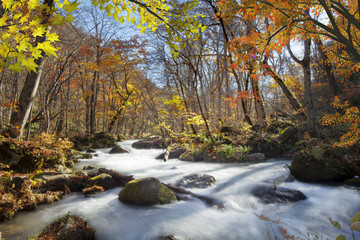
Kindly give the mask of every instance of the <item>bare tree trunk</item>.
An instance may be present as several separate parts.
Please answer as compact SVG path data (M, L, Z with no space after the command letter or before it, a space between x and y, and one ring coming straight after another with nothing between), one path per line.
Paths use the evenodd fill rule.
M249 63L250 68L249 71L249 75L252 89L254 98L256 114L257 114L257 118L260 130L261 129L263 129L265 127L266 123L266 118L262 100L260 94L260 89L258 81L255 74L254 69L251 63Z
M304 56L303 60L299 60L293 53L291 49L290 45L288 45L288 49L291 56L293 60L302 66L304 78L304 83L305 95L304 97L306 116L307 121L306 121L308 128L311 132L315 132L316 128L315 110L314 108L311 89L311 72L310 65L311 57L310 59L311 47L311 39L307 39L305 40L304 41Z
M279 86L291 105L293 109L297 111L301 110L302 106L300 102L299 102L291 91L286 85L282 78L274 72L272 68L268 65L266 61L263 61L263 65L267 74L270 75Z
M90 111L89 116L90 134L94 134L96 131L96 110L97 104L98 86L98 80L97 82L98 76L98 72L96 71L94 72L93 81L91 87L90 106Z

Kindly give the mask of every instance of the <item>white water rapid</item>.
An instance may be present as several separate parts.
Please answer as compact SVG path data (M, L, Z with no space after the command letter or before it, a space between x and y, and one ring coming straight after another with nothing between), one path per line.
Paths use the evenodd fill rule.
M135 178L150 177L157 177L161 182L174 184L183 176L193 173L209 174L215 177L216 182L212 187L205 189L187 189L193 192L202 195L211 197L224 202L225 208L219 210L215 207L210 207L200 200L180 201L169 205L146 207L131 206L124 204L118 200L118 194L122 188L116 188L92 197L85 197L79 193L73 193L66 198L54 204L40 206L36 211L20 213L15 218L0 225L0 231L7 240L25 239L29 236L42 230L45 225L69 212L82 217L96 230L96 239L101 240L155 240L168 235L172 235L179 239L204 240L255 240L268 239L267 232L274 238L274 234L280 239L279 225L285 228L292 234L306 239L307 234L315 233L321 239L335 239L337 235L342 234L347 235L331 225L329 219L337 220L348 233L349 231L349 222L354 213L360 209L360 201L359 192L355 189L339 186L327 186L315 184L308 184L296 181L283 183L279 186L302 191L308 199L300 202L283 204L264 204L250 193L256 186L289 174L289 170L283 166L291 161L269 160L263 163L251 164L227 164L188 162L171 159L167 162L155 159L163 150L139 150L131 148L132 141L126 141L119 144L130 150L128 154L107 154L111 149L102 149L97 151L98 156L88 160L83 160L76 166L81 169L84 165L103 166L108 169L113 169L125 174L132 174ZM261 219L256 215L263 215L273 220L279 219L283 224L270 223ZM313 235L308 239L314 239Z

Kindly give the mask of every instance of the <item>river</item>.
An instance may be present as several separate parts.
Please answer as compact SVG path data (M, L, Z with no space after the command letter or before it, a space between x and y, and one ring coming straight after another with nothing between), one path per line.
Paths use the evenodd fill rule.
M97 150L97 156L89 160L81 160L76 167L81 168L85 165L102 166L108 169L113 169L125 174L132 174L135 178L150 177L155 177L163 182L174 184L183 176L193 173L209 174L215 177L216 182L212 187L205 189L188 189L195 193L214 198L224 203L224 210L209 206L200 200L180 201L169 205L145 207L130 206L118 201L118 194L122 188L116 188L92 197L85 197L79 193L73 193L66 198L54 204L40 206L36 211L20 213L15 218L0 225L0 231L7 240L25 239L29 236L40 231L45 225L69 212L83 217L90 225L96 229L96 239L101 240L155 240L168 235L173 235L179 239L204 240L247 240L268 239L268 232L273 240L275 235L282 240L278 227L282 227L290 233L305 239L310 234L309 239L315 239L313 233L321 239L335 239L337 235L344 234L330 224L329 218L339 221L345 230L349 233L349 222L354 213L360 209L360 200L359 193L356 189L342 186L329 186L303 183L298 181L283 183L279 186L302 191L308 199L300 202L283 204L264 204L250 193L258 185L290 174L284 164L290 164L289 160L270 159L263 163L249 164L227 164L192 162L187 162L174 159L165 162L155 159L163 150L140 150L131 148L132 141L126 141L119 144L130 150L130 153L120 154L107 154L111 149L103 149ZM259 214L274 220L280 219L281 223L272 223L259 219Z

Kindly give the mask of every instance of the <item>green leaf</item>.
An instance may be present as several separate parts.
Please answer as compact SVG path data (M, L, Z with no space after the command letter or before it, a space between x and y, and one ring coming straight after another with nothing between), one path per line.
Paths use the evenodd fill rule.
M351 220L351 224L352 223L360 221L360 211L359 211L355 213Z
M337 236L336 240L346 240L346 239L344 235L341 235Z
M65 11L69 14L73 11L77 9L79 8L77 7L81 4L76 1L73 2L68 4L67 4L63 7Z
M338 221L333 221L330 216L329 220L332 225L337 228L341 230L341 226Z

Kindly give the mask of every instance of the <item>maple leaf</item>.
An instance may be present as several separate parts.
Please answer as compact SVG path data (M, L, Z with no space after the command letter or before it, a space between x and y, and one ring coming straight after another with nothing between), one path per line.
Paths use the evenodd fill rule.
M81 4L76 1L73 2L68 4L67 4L64 5L63 9L69 14L73 11L77 9L79 8L77 7Z
M35 28L35 29L32 35L34 36L32 37L42 36L46 31L45 27L42 26L40 27Z
M24 59L21 63L21 65L25 66L27 68L28 72L35 71L33 72L37 72L36 69L39 66L34 62L35 58L26 58L28 59Z
M51 34L47 32L47 39L51 42L60 41L59 38L59 36L55 33L51 33Z
M58 50L50 44L52 43L48 41L44 41L46 42L40 43L37 45L37 48L43 50L46 54L46 55L50 56L52 55L56 57L57 57L56 51Z
M22 68L20 63L18 62L14 64L9 66L9 69L13 70L15 72L21 72Z

